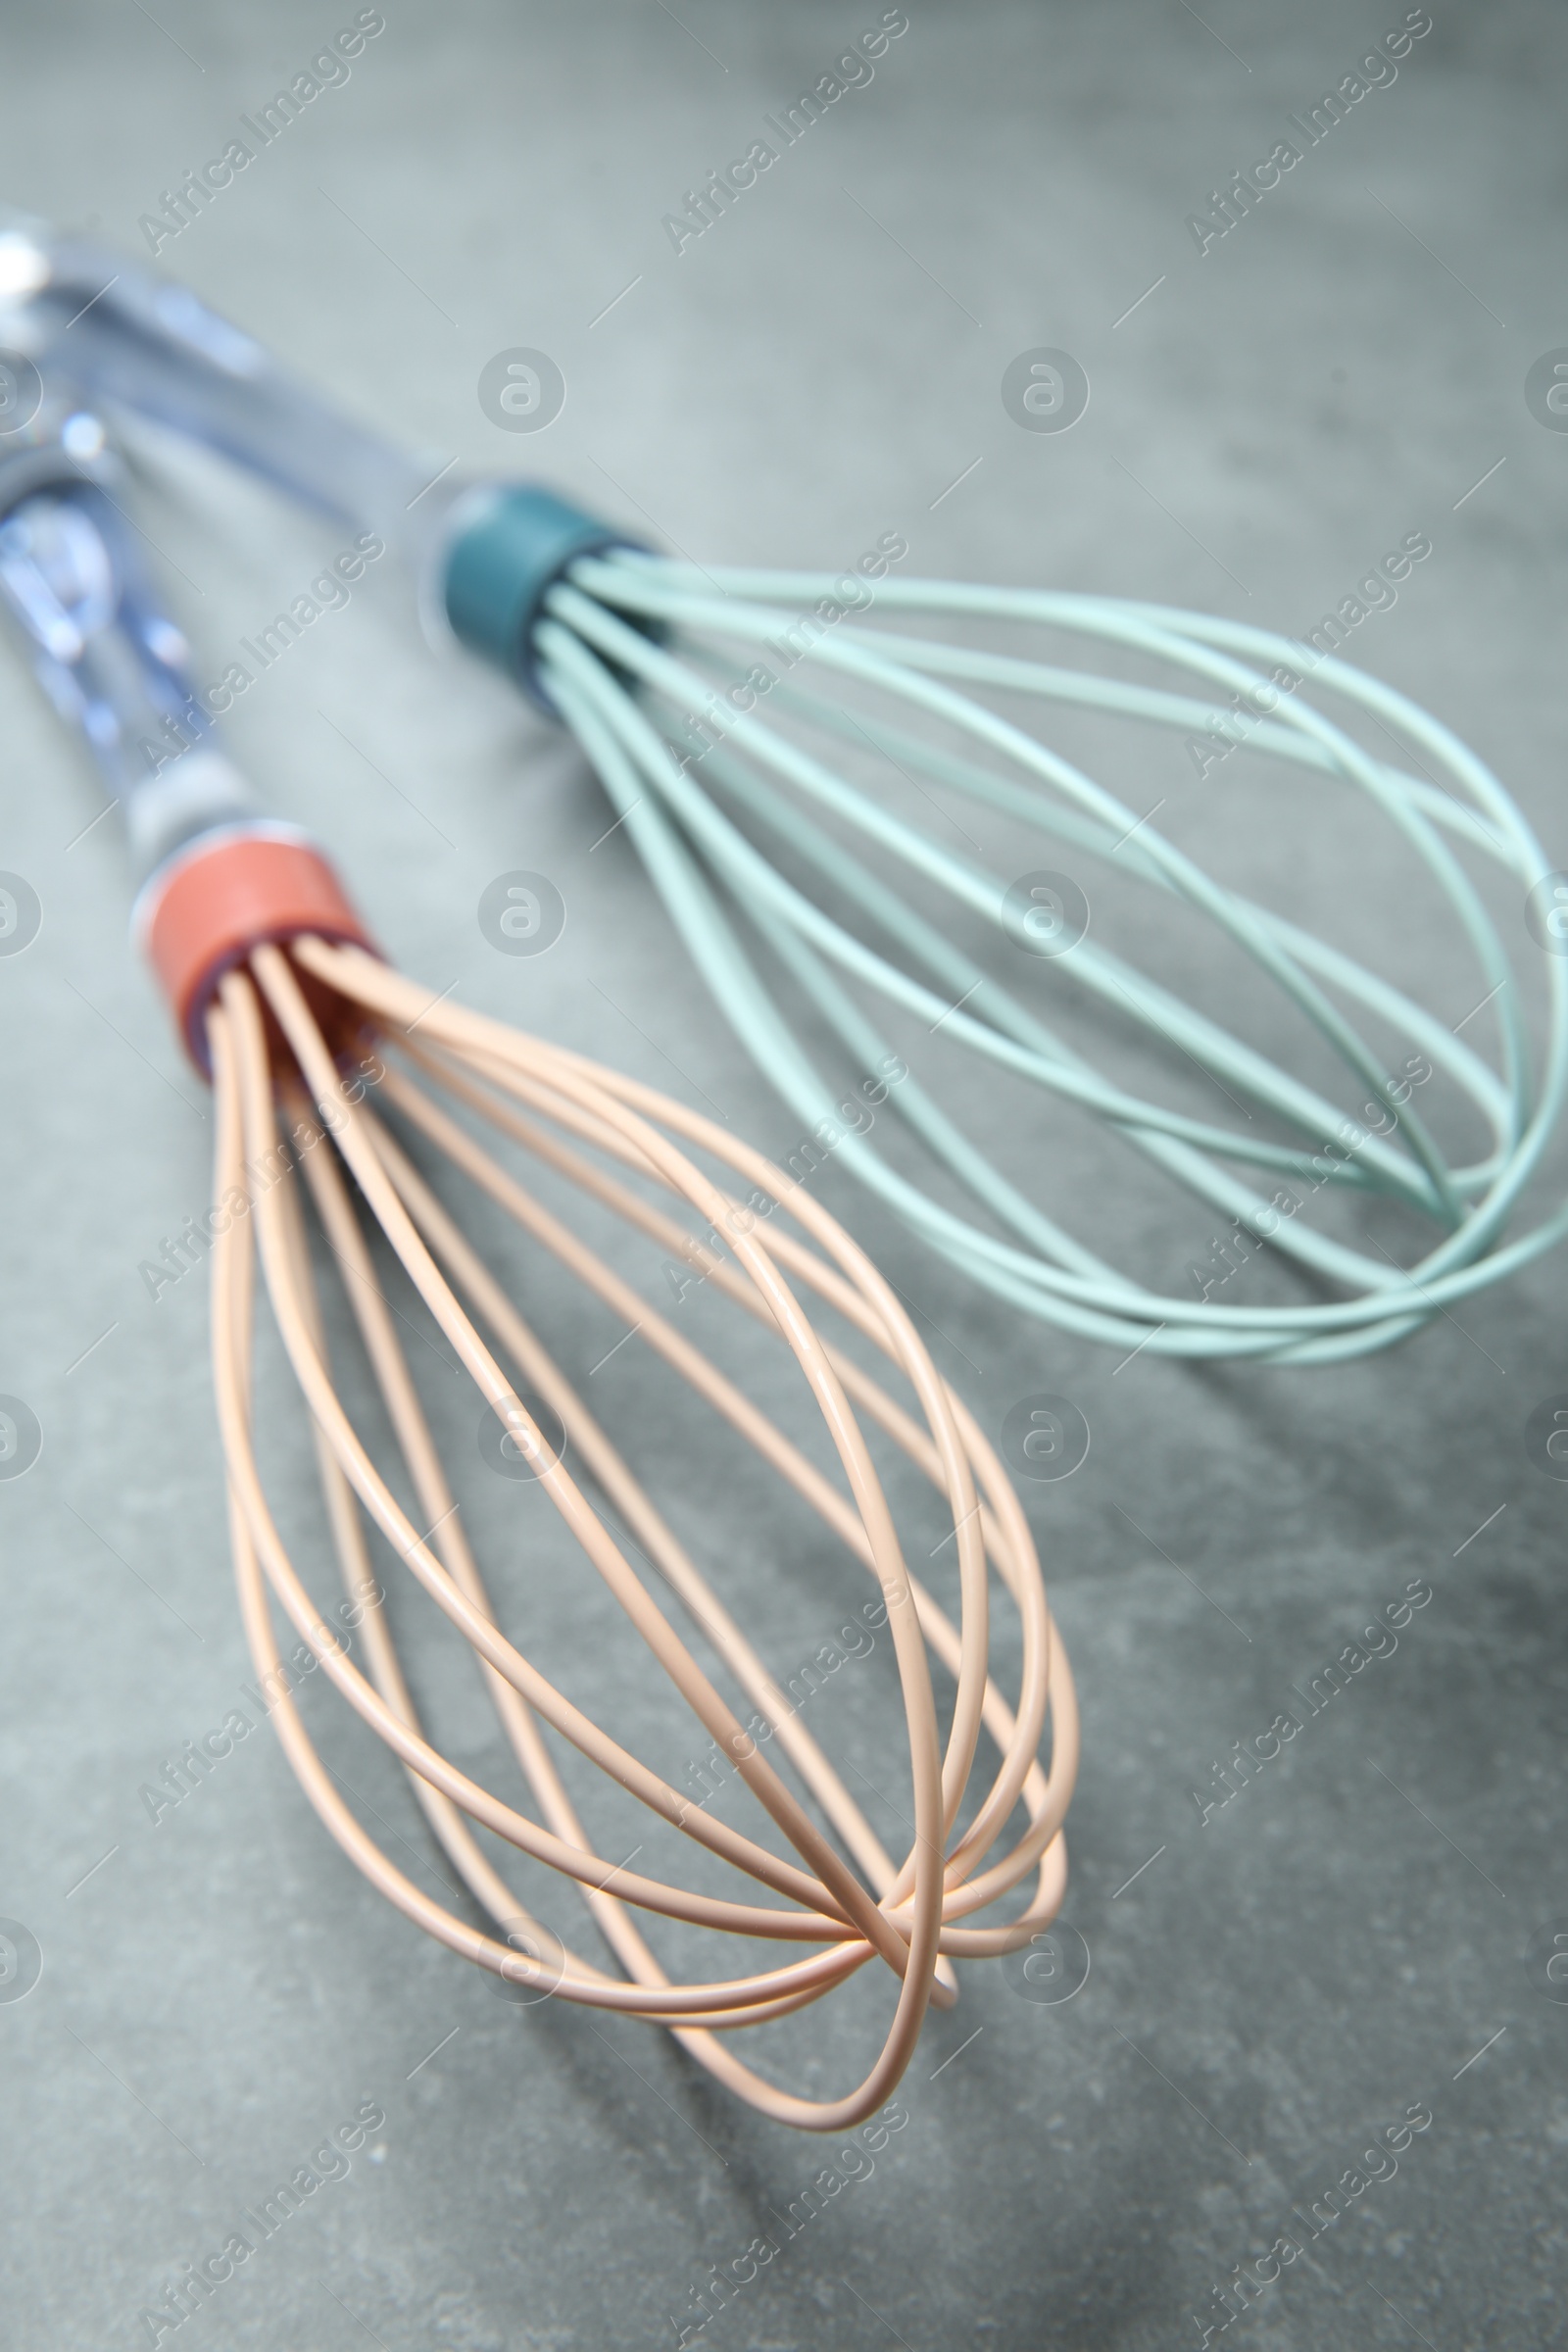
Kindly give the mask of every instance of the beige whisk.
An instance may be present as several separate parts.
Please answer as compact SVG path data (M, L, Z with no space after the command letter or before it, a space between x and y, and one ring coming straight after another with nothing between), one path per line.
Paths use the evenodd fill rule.
M124 513L113 446L82 460L78 417L49 408L0 464L1 601L60 711L74 714L122 814L141 884L134 922L192 1057L216 1088L213 1359L243 1623L287 1756L317 1813L360 1869L406 1918L526 1999L551 1996L663 2026L719 2081L776 2120L824 2131L855 2125L888 2096L910 2058L927 2005L956 1998L956 1960L1006 1953L1046 1928L1061 1898L1078 1733L1072 1685L1023 1513L984 1436L938 1376L892 1289L810 1194L718 1127L651 1090L416 987L381 961L329 864L304 834L266 816L207 724ZM674 1491L719 1494L736 1440L762 1459L879 1593L902 1690L906 1753L878 1761L912 1828L903 1860L891 1856L724 1601L422 1170L432 1157L519 1229L532 1250L620 1318L659 1377L690 1386L702 1428L662 1465ZM513 1639L491 1601L399 1333L428 1315L482 1399L481 1425L542 1491L570 1540L566 1554L618 1603L648 1680L636 1712L696 1721L758 1810L752 1835L683 1793L615 1735L600 1654L603 1591L574 1583L567 1694L530 1657L541 1627ZM751 1347L774 1384L799 1381L821 1422L816 1461L528 1186L528 1166L594 1219L617 1218L761 1326ZM407 1769L415 1796L477 1913L448 1907L414 1884L359 1820L307 1731L279 1654L275 1610L295 1629L294 1667L310 1660ZM823 2100L785 2089L737 2058L725 2035L804 2009L873 1963L893 1979L884 2045L858 2086ZM264 1480L252 1424L257 1255L273 1319L312 1430L325 1520L350 1599L331 1614L304 1581L279 1526L301 1507L296 1474ZM427 1656L431 1602L468 1646L527 1793L494 1791L458 1767L422 1730L392 1626ZM911 1462L942 1497L959 1597L956 1626L914 1578L867 1437ZM576 1885L612 1965L571 1951L501 1874L509 1850L524 1875L545 1867ZM630 1852L608 1858L578 1813L605 1805L588 1765L656 1818ZM357 1361L347 1395L369 1395L358 1428L335 1379L316 1264L341 1278ZM723 1573L730 1593L789 1575L784 1531L755 1524ZM988 1669L994 1597L1017 1624L1018 1689L1009 1704ZM558 1575L561 1532L533 1511L505 1564ZM657 1921L680 1963L710 1930L718 1958L690 1982L669 1973L643 1933ZM814 1324L805 1297L896 1375L896 1396ZM968 1924L1032 1876L1022 1906L1005 1926ZM390 1591L381 1604L371 1534L391 1549ZM930 1657L953 1685L943 1739ZM697 1629L711 1675L671 1622L677 1610ZM982 1738L997 1755L988 1786L975 1769ZM550 1444L519 1391L563 1433ZM655 1876L666 1851L690 1871Z
M661 2024L725 2085L776 2120L818 2131L851 2127L887 2099L907 2065L928 2002L955 1998L953 1960L1018 1949L1052 1921L1065 1885L1064 1818L1078 1755L1075 1697L1026 1520L991 1446L934 1368L896 1296L838 1223L798 1185L712 1122L628 1079L429 995L359 948L297 937L289 953L266 944L223 977L206 1019L217 1106L216 1199L231 1205L214 1252L214 1363L241 1606L256 1669L280 1694L271 1714L305 1793L342 1849L406 1917L467 1960L525 1989ZM882 1593L902 1689L914 1834L903 1861L894 1861L761 1659L499 1279L485 1266L359 1081L344 1080L320 1023L324 1001L341 1037L363 1022L401 1061L381 1064L375 1096L607 1305L808 1504ZM379 1225L409 1281L649 1653L797 1858L788 1861L681 1794L592 1717L593 1658L574 1701L541 1673L499 1625L427 1422L361 1219ZM313 1423L326 1515L349 1595L373 1591L367 1519L469 1644L536 1810L524 1810L461 1772L423 1737L383 1608L363 1614L366 1673L297 1571L270 1507L252 1442L251 1366L256 1253L280 1336ZM454 1114L463 1110L682 1260L790 1350L824 1424L844 1484L827 1477L721 1370L552 1211ZM269 1591L341 1695L402 1761L432 1831L495 1932L484 1932L412 1884L348 1807L284 1687ZM821 2101L782 2088L735 2056L722 2034L805 2008L876 1959L898 1987L882 2050L857 2088ZM690 1890L596 1853L557 1769L548 1732L772 1901L745 1901ZM426 1533L400 1503L335 1392L306 1231L307 1200L335 1261ZM961 1602L956 1626L911 1573L860 1423L863 1416L926 1475L951 1513ZM530 1912L478 1844L475 1826L574 1882L622 1975L583 1959ZM637 1911L756 1940L820 1947L754 1974L672 1983L637 1925ZM609 1503L754 1710L745 1723L693 1655L588 1497L590 1484ZM913 1393L912 1413L808 1319L800 1293L809 1292L878 1349ZM988 1672L992 1569L1022 1634L1020 1690L1010 1705ZM1004 1927L962 1924L1033 1875L1028 1904ZM998 1755L991 1782L958 1831L983 1734ZM954 1682L952 1725L941 1741L927 1653ZM522 1402L519 1387L542 1398L565 1432L559 1451ZM706 1220L704 1240L645 1196L650 1184ZM723 1190L671 1138L725 1164L743 1190ZM680 1464L682 1484L723 1476L716 1455ZM786 1757L827 1830L762 1750ZM746 1571L776 1573L764 1536ZM1050 1716L1050 1770L1038 1759Z

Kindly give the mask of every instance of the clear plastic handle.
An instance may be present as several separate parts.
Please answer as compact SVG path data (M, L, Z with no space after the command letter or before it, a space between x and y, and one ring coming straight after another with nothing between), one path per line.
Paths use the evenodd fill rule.
M193 439L315 510L373 532L410 566L426 634L436 643L458 641L503 669L549 714L555 707L540 677L535 634L549 593L580 557L634 543L622 532L540 484L475 480L434 456L418 457L355 422L283 370L262 345L212 311L193 293L91 245L59 236L45 224L0 214L0 336L34 365L47 394L62 402L79 396L114 419L127 413Z
M186 640L163 608L117 504L92 479L63 480L25 496L0 518L0 611L28 649L38 680L58 712L77 729L94 759L110 803L119 807L138 885L193 840L221 828L255 822L263 813L245 782L220 748L212 721L191 687Z
M280 368L265 347L211 310L187 287L159 278L107 249L60 235L45 223L0 213L0 340L31 359L47 387L74 388L109 412L128 412L196 440L318 512L372 529L417 565L441 534L447 508L466 485L441 480L443 461L411 453L354 421Z

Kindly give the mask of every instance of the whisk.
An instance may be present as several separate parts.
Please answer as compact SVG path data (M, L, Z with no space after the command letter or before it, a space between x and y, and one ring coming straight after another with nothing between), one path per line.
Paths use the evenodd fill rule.
M1481 760L1436 717L1336 656L1334 624L1304 640L1150 603L894 577L907 542L888 531L843 573L706 567L663 558L541 486L466 482L362 429L287 376L258 345L179 288L24 222L0 239L10 339L100 399L196 438L317 510L370 526L409 561L427 623L502 668L580 742L727 1020L816 1139L964 1277L1024 1313L1128 1350L1318 1364L1382 1348L1529 1261L1568 1232L1568 1201L1519 1235L1507 1231L1560 1118L1568 1073L1568 896L1516 805ZM1373 966L1214 879L1139 810L1003 710L995 703L1108 714L1178 733L1199 777L1240 750L1363 798L1430 886L1473 972L1473 1016L1497 1037L1496 1062ZM1086 1112L1229 1228L1176 1290L1123 1272L995 1162L972 1115L940 1100L936 1066L952 1048L979 1056L997 1085L983 1119L996 1143L1043 1094L1036 1157L1049 1169L1053 1105ZM1302 1057L1326 1047L1351 1082L1348 1109L1101 939L1075 875L1035 863L1041 838L1151 904L1205 917L1244 959L1232 1000L1272 991L1300 1016ZM1178 1075L1196 1069L1237 1107L1238 1122L1182 1109L1102 1073L1051 1018L1048 991L1085 1004ZM780 980L854 1073L887 1061L898 1020L910 1072L890 1098L922 1162L922 1181L872 1146L784 1008ZM884 625L893 619L1062 634L1195 679L1195 693ZM1548 1034L1536 1051L1514 968L1471 867L1479 862L1527 912L1540 947ZM1408 1268L1335 1235L1310 1208L1393 1202L1438 1230ZM1485 1151L1453 1165L1413 1095L1435 1071L1490 1135ZM1260 1300L1214 1295L1261 1242L1309 1282L1309 1294ZM971 822L1005 828L1012 870L989 860L936 794L961 796ZM1350 707L1380 737L1374 753L1307 695L1308 686ZM1406 1041L1397 1063L1369 1031Z
M928 2003L956 1998L955 1958L1008 1954L1044 1932L1060 1902L1077 1743L1074 1692L1024 1514L983 1433L937 1374L895 1295L840 1225L803 1189L719 1126L631 1079L434 996L381 959L318 848L263 811L191 701L184 643L146 575L122 511L127 492L98 419L45 413L0 465L0 599L56 708L78 723L122 810L140 884L134 920L194 1062L214 1085L213 1364L241 1609L253 1660L294 1773L338 1845L406 1918L528 1999L550 1995L664 2026L717 2079L771 2118L816 2131L849 2127L885 2101L906 2066ZM914 1833L895 1862L714 1585L420 1167L414 1141L455 1169L697 1394L709 1417L766 1462L878 1590L864 1618L890 1630L902 1696ZM592 1658L569 1697L509 1637L485 1585L400 1333L417 1300L479 1393L503 1465L536 1483L646 1648L649 1674L689 1711L788 1851L730 1826L634 1753L592 1713ZM815 1459L497 1154L499 1141L683 1264L789 1352L821 1424ZM360 1821L311 1740L280 1659L273 1603L324 1677L405 1766L430 1828L495 1934L416 1886ZM466 1643L534 1803L527 1811L460 1769L424 1734L380 1598L376 1536ZM323 1508L350 1603L334 1621L282 1536L252 1430L256 1261L312 1429ZM876 1960L891 1970L897 1994L882 2049L857 2088L820 2100L783 2088L734 2055L725 2034L801 2011ZM653 1816L644 1840L683 1838L705 1858L695 1886L607 1856L580 1814L556 1751L571 1751ZM913 1574L867 1431L936 1488L959 1599L956 1624ZM477 1832L575 1883L621 1974L580 1958L510 1886ZM664 1970L637 1914L750 1941L813 1947L780 1965L682 1982ZM335 1383L317 1262L334 1264L394 1444L388 1449L357 1425ZM1017 1630L1019 1690L1010 1704L989 1673L993 1570ZM807 1314L805 1295L893 1368L905 1403ZM679 1487L715 1488L725 1463L710 1446L672 1466ZM1032 1877L1027 1902L1006 1925L966 1923ZM943 1739L928 1656L954 1683ZM737 1569L752 1579L774 1564L760 1542ZM723 1890L724 1865L752 1882L753 1900ZM982 1736L998 1753L988 1784L974 1769ZM343 1625L363 1628L365 1666L351 1658ZM676 1609L690 1619L710 1670L676 1628Z

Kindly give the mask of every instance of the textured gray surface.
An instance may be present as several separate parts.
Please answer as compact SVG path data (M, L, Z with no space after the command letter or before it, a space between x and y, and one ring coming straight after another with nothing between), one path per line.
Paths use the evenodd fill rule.
M1252 217L1200 261L1183 218L1383 29L1353 7L911 8L910 31L719 229L675 258L659 218L834 56L860 20L827 7L395 5L357 66L163 260L368 415L476 465L529 460L681 547L731 560L838 561L898 526L919 570L1147 594L1300 628L1405 530L1430 531L1435 554L1357 653L1478 744L1560 852L1561 505L1568 446L1526 413L1525 368L1561 338L1563 19L1544 9L1436 5L1437 28ZM729 2346L1193 2346L1233 2265L1258 2255L1411 2104L1434 2122L1226 2338L1278 2349L1559 2341L1568 2011L1540 1998L1520 1959L1532 1930L1568 1906L1561 1846L1561 1490L1528 1466L1523 1423L1565 1373L1561 1259L1357 1370L1272 1376L1115 1359L990 1313L865 1205L828 1190L934 1323L933 1348L993 1427L1027 1390L1067 1391L1094 1426L1084 1471L1030 1497L1086 1713L1068 1912L1095 1954L1081 1996L1044 2009L972 1970L958 2013L934 2022L906 2087L909 2127L707 2332ZM387 2126L179 2336L280 2352L674 2344L676 2315L831 2153L738 2111L647 2033L507 2005L384 1910L323 1838L265 1733L154 1830L136 1790L184 1740L219 1723L248 1672L229 1585L199 1279L149 1300L135 1267L205 1195L208 1124L124 934L119 851L84 771L8 659L1 859L40 892L43 934L0 971L5 1113L0 1383L40 1416L43 1458L1 1492L1 1907L42 1945L42 1981L1 2014L4 2343L75 2352L148 2341L137 2315L368 2097ZM775 1150L795 1138L704 998L626 852L577 760L482 677L429 657L378 578L245 699L233 742L278 801L341 850L378 930L407 968L683 1092L695 1087ZM316 10L74 5L9 16L0 135L9 199L131 242L139 214L307 58L335 21ZM1468 981L1424 907L1304 808L1226 792L1186 820L1233 871L1389 950L1454 1021ZM151 520L212 672L336 544L213 476L187 475ZM1190 1788L1413 1578L1433 1601L1245 1796L1201 1827ZM561 947L525 965L493 956L472 917L483 884L518 863L551 873L570 908ZM513 345L542 345L566 373L566 410L538 445L495 432L474 397L483 363ZM1092 377L1089 415L1062 438L1019 433L997 396L1005 363L1036 344L1067 346ZM1150 1267L1179 1278L1185 1248L1122 1169L1071 1137L1059 1165ZM854 2001L810 2028L824 2090L865 2058L876 2015ZM322 1731L333 1764L416 1840L393 1777L346 1728ZM714 1550L755 1545L758 1512L745 1485L693 1502ZM797 1598L765 1599L780 1643L813 1633L835 1601L808 1558ZM628 1368L616 1425L658 1441L664 1411ZM637 1707L607 1655L610 1703ZM833 1738L862 1737L842 1693Z

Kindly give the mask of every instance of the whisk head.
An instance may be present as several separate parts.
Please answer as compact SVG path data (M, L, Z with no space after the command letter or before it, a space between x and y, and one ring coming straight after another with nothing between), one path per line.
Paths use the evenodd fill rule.
M302 936L256 949L218 982L205 1024L216 1101L214 1363L241 1604L253 1658L293 1770L336 1841L406 1917L526 1999L553 1996L665 2026L723 2083L776 2120L820 2131L853 2126L888 2097L907 2063L928 2002L955 1998L954 1959L1015 1951L1050 1925L1065 1885L1062 1822L1076 1772L1076 1705L1026 1520L990 1445L935 1372L895 1295L817 1200L720 1128L636 1083L430 995L358 946ZM906 1730L891 1804L913 1815L908 1851L893 1858L744 1628L745 1588L776 1565L764 1539L753 1557L706 1568L562 1367L419 1164L433 1152L627 1328L625 1338L695 1391L714 1442L680 1460L676 1498L726 1480L724 1442L749 1447L806 1506L864 1586L864 1620L890 1634ZM402 1335L425 1316L479 1395L488 1439L551 1504L576 1562L624 1611L653 1679L760 1809L759 1836L730 1827L675 1760L692 1732L672 1733L656 1769L605 1723L597 1645L575 1642L568 1691L532 1660L546 1538L501 1546L499 1603L484 1580ZM489 1926L430 1896L376 1843L318 1753L281 1670L273 1602L344 1699L403 1763L430 1827ZM629 1229L762 1329L756 1352L794 1372L817 1424L797 1441L671 1315L661 1311L533 1186L541 1179ZM349 1601L332 1606L306 1583L261 1469L251 1396L257 1265L311 1422L324 1509ZM792 2091L736 2057L725 2035L805 2009L870 1964L890 1971L895 1990L884 2043L858 2086L820 2100ZM441 1620L466 1644L531 1797L498 1793L445 1755L423 1729L413 1690ZM682 1978L654 1949L696 1929L750 1946L812 1947L776 1965ZM328 1353L341 1314L323 1305L316 1257L334 1268L379 1410L351 1413ZM619 1973L577 1955L530 1890L547 1871L576 1885ZM1018 1688L1004 1697L988 1663L996 1600L1017 1627ZM936 1492L937 1510L894 1512L885 1465L902 1457ZM411 1581L436 1605L408 1674L392 1627L408 1620ZM955 1615L906 1564L913 1527L956 1592ZM375 1041L345 1066L322 1031L323 999L339 1041L364 1027ZM1019 1887L1023 1906L1003 1926L967 1923ZM866 1370L865 1355L886 1360L905 1402ZM531 1876L528 1901L508 1879L507 1852ZM627 1799L646 1826L622 1842ZM989 1780L977 1769L982 1739L997 1758ZM929 1660L952 1687L938 1708Z
M581 741L725 1014L794 1109L832 1133L843 1162L967 1278L1028 1314L1128 1349L1318 1363L1389 1346L1568 1232L1568 1205L1510 1239L1508 1229L1559 1118L1568 1072L1568 897L1520 810L1480 759L1431 714L1335 656L1332 625L1301 641L1186 612L1100 597L959 586L885 576L904 544L888 534L864 564L841 575L703 568L627 549L573 562L545 598L533 640L540 686ZM1402 907L1426 903L1462 957L1465 977L1440 1015L1380 967L1384 941L1330 944L1294 919L1299 874L1325 843L1340 861L1386 853L1375 827L1391 831ZM1081 1113L1201 1204L1155 1266L1125 1268L1087 1200L1065 1201L1060 1136ZM1247 780L1248 800L1223 804L1229 822L1279 827L1280 773L1313 792L1322 818L1274 858L1283 905L1267 906L1208 873L1172 835L1192 830L1193 798ZM1178 740L1120 757L1132 786L1112 791L1047 739L1040 712L1076 741L1082 714L1128 719ZM895 1057L910 1070L889 1099L902 1128L894 1155L845 1124L843 1078ZM1382 1201L1436 1229L1399 1264L1348 1219ZM1232 959L1203 1004L1189 1002L1192 919L1214 926ZM1538 1050L1498 911L1513 939L1530 923L1547 1034ZM1107 649L1107 675L1039 659L1040 635ZM1225 1284L1264 1241L1302 1283ZM991 1086L977 1120L973 1085L944 1099L957 1053L980 1059ZM1473 1130L1465 1157L1436 1140L1457 1115Z

